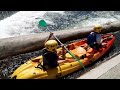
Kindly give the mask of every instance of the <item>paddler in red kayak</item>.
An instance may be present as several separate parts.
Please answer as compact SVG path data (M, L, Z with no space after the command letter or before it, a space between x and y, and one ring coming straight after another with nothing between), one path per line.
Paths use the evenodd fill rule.
M95 25L95 26L92 32L88 35L87 40L87 44L92 48L96 50L98 50L102 47L103 43L102 42L103 38L102 40L102 35L100 33L102 29L102 26L100 25ZM104 47L106 45L104 42Z

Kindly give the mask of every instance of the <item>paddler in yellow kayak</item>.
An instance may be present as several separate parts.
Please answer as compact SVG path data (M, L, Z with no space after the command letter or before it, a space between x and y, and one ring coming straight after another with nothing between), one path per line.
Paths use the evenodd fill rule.
M58 66L58 59L62 59L64 58L59 58L59 55L64 53L58 52L57 54L58 42L55 40L51 40L50 38L52 37L53 33L50 33L49 37L48 38L45 42L45 44L44 42L45 48L42 49L42 51L43 63L42 68L45 70L49 68L54 68Z
M58 66L58 58L57 51L56 50L58 46L58 42L55 40L50 40L51 36L52 38L53 33L50 33L49 37L48 38L45 42L45 44L44 42L45 47L42 51L43 63L42 68L43 66L44 71L45 70L49 68L54 68Z
M50 34L48 38L47 40L46 38L45 44L44 42L45 48L43 48L42 53L43 60L42 64L40 63L37 67L40 65L40 67L41 65L44 70L45 70L49 68L54 68L58 66L58 58L59 58L56 50L58 47L58 42L55 40L50 40L50 39L53 35L53 34L51 31ZM39 22L39 26L46 28L47 24L44 20L40 20Z

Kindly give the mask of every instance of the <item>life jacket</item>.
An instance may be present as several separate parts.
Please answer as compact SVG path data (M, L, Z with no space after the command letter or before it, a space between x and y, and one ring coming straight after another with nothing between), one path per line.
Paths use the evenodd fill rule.
M56 67L57 66L58 56L56 52L52 52L48 51L45 49L44 48L42 53L43 59L43 66L44 64L49 66L52 67Z
M92 32L88 35L87 40L87 44L90 45L94 43L95 41L96 43L96 37L97 33L93 32Z

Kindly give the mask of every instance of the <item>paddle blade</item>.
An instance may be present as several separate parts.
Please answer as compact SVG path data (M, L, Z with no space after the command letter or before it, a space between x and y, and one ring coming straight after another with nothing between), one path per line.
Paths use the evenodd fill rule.
M39 22L39 26L44 27L48 26L47 25L45 21L44 20L40 20Z

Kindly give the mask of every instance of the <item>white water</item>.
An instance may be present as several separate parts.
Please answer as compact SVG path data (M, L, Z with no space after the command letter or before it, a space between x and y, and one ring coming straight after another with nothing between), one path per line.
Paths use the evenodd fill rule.
M89 26L94 26L96 24L104 24L105 23L117 21L117 19L113 18L91 18L87 20L85 20L77 24L76 25L74 28L84 27Z
M63 17L65 16L65 11L21 11L7 18L0 21L0 38L14 37L15 36L24 35L33 34L37 32L37 33L42 32L44 32L39 28L38 27L38 22L42 19L46 20L47 23L51 25L55 25L54 26L58 23L54 23L52 19L52 18L56 17L59 18L61 17L57 16L59 14L60 15ZM70 28L78 28L88 26L94 25L98 23L102 24L103 23L111 22L115 21L120 20L120 15L118 14L114 14L114 11L109 12L107 11L101 12L97 11L99 12L92 12L98 17L92 17L92 15L88 17L88 16L89 15L85 15L81 18L89 17L87 19L81 20L82 19L78 19L74 22L78 22L74 24L70 24L72 25L67 27ZM45 14L47 13L54 14L56 14L54 15L53 15L46 17ZM65 26L66 20L65 22L63 21L61 26ZM71 20L73 19L71 18L70 18ZM69 23L69 22L70 21L66 22ZM57 14L54 13L59 13Z
M0 21L0 38L13 37L13 36L24 35L31 34L32 31L37 30L39 31L40 29L38 28L38 24L39 20L44 19L44 20L46 19L42 16L46 13L48 12L46 11L21 11L13 15L12 16L7 18ZM59 13L63 14L64 12L62 11L58 11L60 12L56 11L50 11L53 13ZM53 24L52 21L46 20L47 23ZM37 18L39 19L36 19Z

